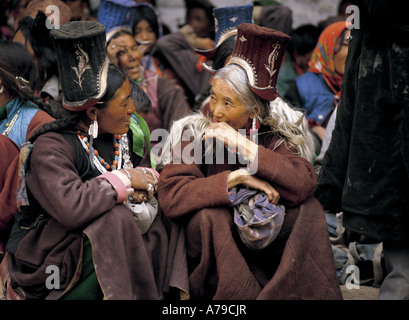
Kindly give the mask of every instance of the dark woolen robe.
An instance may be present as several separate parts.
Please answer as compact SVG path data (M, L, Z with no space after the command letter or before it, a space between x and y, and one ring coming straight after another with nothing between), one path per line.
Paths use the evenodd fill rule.
M182 232L177 226L164 218L160 211L147 234L142 235L130 210L123 203L117 203L117 192L105 178L97 178L95 170L88 174L92 176L84 182L79 175L83 166L87 167L87 156L75 134L73 140L67 140L63 135L56 133L45 133L36 140L26 174L26 185L46 213L45 217L37 222L19 243L14 254L9 255L8 266L13 288L26 298L34 298L57 299L73 285L81 268L83 236L87 235L91 244L95 271L105 299L162 299L175 288L177 293L187 291L185 256ZM48 291L45 287L46 279L51 275L45 271L48 265L58 266L60 273L60 289ZM107 149L113 151L112 135L107 137L99 136L94 145L104 159L113 163L107 156ZM75 147L68 141L75 141Z
M268 134L259 136L259 147L257 159L253 165L257 168L256 175L270 183L280 194L280 201L286 208L286 214L281 232L269 247L259 252L248 249L241 241L234 223L226 182L229 173L239 168L240 164L237 158L235 164L228 164L226 150L224 156L225 161L220 164L184 164L180 151L189 146L189 142L184 142L175 148L175 159L183 161L179 164L166 164L162 170L158 186L158 197L159 203L166 216L186 226L186 240L188 259L190 292L192 299L342 299L337 279L323 210L319 202L310 196L317 180L314 170L308 161L291 153L283 143L273 151L278 139Z
M360 26L351 30L352 40L349 46L341 97L331 142L325 155L315 195L322 204L324 208L333 212L343 212L344 226L351 231L382 241L391 240L400 242L409 240L409 181L408 177L409 159L409 37L407 16L401 2L380 0L368 1L361 0L357 4L360 10Z

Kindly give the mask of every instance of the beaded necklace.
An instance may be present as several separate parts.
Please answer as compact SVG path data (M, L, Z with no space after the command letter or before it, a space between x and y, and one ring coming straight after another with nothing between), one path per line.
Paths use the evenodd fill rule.
M101 173L105 173L109 170L115 170L121 168L122 158L122 150L121 145L122 135L114 135L114 159L111 165L107 162L100 156L98 151L92 147L91 148L87 137L78 130L77 136L88 155L93 152L93 157L94 163L97 168Z

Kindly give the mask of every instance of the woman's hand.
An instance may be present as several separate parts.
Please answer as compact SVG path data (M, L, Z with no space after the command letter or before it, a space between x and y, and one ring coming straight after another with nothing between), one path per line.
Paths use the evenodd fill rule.
M132 197L135 201L144 202L142 199L147 200L151 199L153 195L156 188L156 184L157 182L155 177L151 171L147 168L137 167L139 168L126 169L129 174L131 178L131 186L135 191Z
M203 38L197 37L196 40L196 48L198 49L205 50L209 50L214 48L215 44L214 40L213 40L209 38Z
M214 138L220 141L227 147L231 150L238 151L240 154L248 159L248 161L253 162L257 154L258 150L258 145L248 139L228 124L224 122L220 122L216 123L211 123L208 127L203 137L203 140Z
M250 174L248 170L244 169L239 169L230 173L228 177L227 184L227 188L229 189L241 184L253 189L259 190L265 193L271 203L276 205L281 197L278 192L275 188L271 186L271 184L261 179L254 175Z
M109 59L113 64L118 65L118 58L119 54L120 54L126 50L126 44L120 39L112 39L107 47L107 54Z
M137 204L148 201L149 200L148 196L148 192L144 190L136 190L129 198L130 202L133 203L137 203Z

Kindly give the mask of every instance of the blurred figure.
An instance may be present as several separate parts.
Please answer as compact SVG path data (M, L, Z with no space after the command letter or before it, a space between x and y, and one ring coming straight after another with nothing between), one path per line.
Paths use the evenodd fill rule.
M162 53L164 57L180 80L188 100L189 105L193 106L195 102L208 87L210 77L208 73L204 71L200 63L205 61L205 57L197 54L193 49L209 50L214 48L215 40L215 29L213 13L214 6L206 0L202 1L198 0L185 0L186 8L186 23L177 31L164 36L157 41L158 50Z
M70 7L71 11L71 17L70 21L84 21L93 20L95 19L91 19L90 12L90 5L89 0L61 0L65 3Z
M69 22L71 18L71 10L64 2L57 0L35 0L30 2L26 9L24 18L20 21L18 29L12 41L21 43L26 47L32 58L36 66L38 74L38 78L34 88L36 94L46 100L57 100L60 94L60 85L58 71L57 60L54 46L50 37L50 29L46 26L47 18L51 13L46 14L46 8L50 5L54 5L58 6L60 11L59 20L60 25Z
M5 255L5 245L8 239L12 224L12 221L17 210L16 195L17 187L18 165L18 161L20 149L15 142L8 137L0 133L0 152L2 156L0 158L0 206L1 210L0 217L0 263ZM2 295L0 292L0 298Z
M13 34L17 31L19 23L24 17L26 14L26 8L30 0L11 0L1 8L6 8L5 13L8 18L8 23L11 28L11 30Z
M360 10L360 27L351 29L352 38L346 63L341 99L338 107L330 144L325 154L318 185L315 194L325 209L334 212L343 212L342 226L357 238L370 238L382 242L387 274L380 287L379 299L392 300L409 300L409 212L408 208L409 188L408 170L409 164L409 117L407 108L409 104L408 84L409 63L409 46L407 24L407 14L400 1L370 0L358 0L357 4Z
M139 49L143 55L142 64L145 69L153 71L160 77L165 77L175 84L184 92L180 81L165 59L157 48L157 40L165 34L163 30L167 30L163 25L159 12L154 6L149 3L140 3L135 7L132 30L135 39L139 44Z
M340 97L342 80L345 68L345 60L347 55L350 38L350 29L347 28L345 21L333 23L323 31L320 36L309 63L309 71L297 78L287 91L284 97L294 107L304 110L311 129L315 134L318 139L316 154L320 154L321 142L324 137L326 125L334 109L338 103Z
M195 49L195 52L206 58L206 61L212 62L212 67L216 70L221 69L230 59L237 37L237 27L242 23L253 23L253 12L254 6L251 4L240 6L230 6L214 8L213 11L214 19L214 23L217 27L215 38L215 44L213 48L206 50ZM206 115L209 113L209 104L211 83L209 83L208 89L199 97L196 100L192 110L199 110Z
M318 23L318 27L322 30L323 30L327 27L335 22L342 21L346 21L346 20L350 13L346 13L346 9L351 5L356 5L356 1L354 0L340 0L338 6L337 12L335 16L331 16L326 19L321 21Z
M159 77L155 73L150 70L144 70L142 67L142 55L138 48L138 44L130 31L124 28L118 28L112 35L107 45L108 56L111 61L119 66L131 79L139 84L149 97L152 103L152 113L146 118L151 133L156 129L164 129L169 131L174 121L188 114L190 114L191 110L182 92L172 83L168 79ZM152 142L152 145L156 143Z
M308 25L304 25L297 28L290 33L291 41L287 50L287 53L285 61L281 67L279 73L277 85L277 89L279 90L279 94L284 97L289 87L297 77L308 71L310 58L311 60L312 53L317 43L320 33L319 28L310 24Z
M17 210L16 188L17 178L17 170L12 169L18 167L18 153L23 144L44 124L54 120L46 111L46 106L34 96L32 87L36 79L36 69L26 49L22 44L13 42L10 40L0 40L0 137L6 137L11 141L4 141L3 146L9 145L8 149L1 152L2 163L7 163L7 167L0 167L0 174L7 174L0 177L1 181L0 188L1 193L0 198L0 262L1 257L4 252L4 246L7 242L12 222ZM16 152L17 156L13 157Z
M292 30L293 17L292 16L292 9L275 0L262 0L258 1L253 1L254 5L254 13L253 11L254 23L256 24L283 32L289 35Z

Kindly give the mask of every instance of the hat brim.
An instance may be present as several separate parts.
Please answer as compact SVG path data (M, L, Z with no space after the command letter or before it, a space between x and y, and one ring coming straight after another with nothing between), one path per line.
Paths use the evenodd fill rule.
M210 50L204 50L194 49L194 50L196 53L205 57L208 59L213 60L217 52L219 47L216 47Z
M237 29L232 29L227 31L220 37L220 38L218 42L215 47L209 50L205 50L195 49L194 50L196 53L206 57L208 59L213 60L216 55L222 43L232 36L236 36L237 34Z
M231 62L233 63L228 62L227 65L232 64L234 64L240 67L245 71L247 79L247 81L249 85L251 90L260 97L265 100L271 101L275 100L278 96L278 92L277 88L273 87L267 87L263 88L257 87L251 84L249 80L248 74L243 66L237 63ZM204 69L205 70L211 74L214 75L216 74L218 70L216 70L206 64L206 63L202 62L201 64Z

